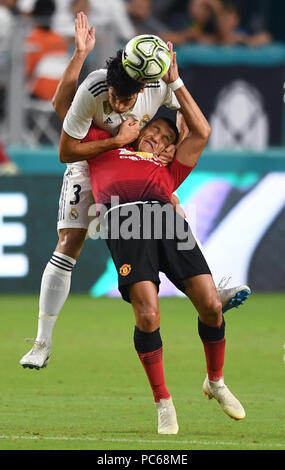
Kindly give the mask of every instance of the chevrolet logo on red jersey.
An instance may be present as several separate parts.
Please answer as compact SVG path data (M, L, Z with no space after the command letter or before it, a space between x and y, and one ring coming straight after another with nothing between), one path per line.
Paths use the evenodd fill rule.
M164 166L163 165L157 157L151 153L148 152L132 151L122 148L123 149L119 149L120 153L120 159L128 158L132 160L143 161L150 161L155 164L160 166Z

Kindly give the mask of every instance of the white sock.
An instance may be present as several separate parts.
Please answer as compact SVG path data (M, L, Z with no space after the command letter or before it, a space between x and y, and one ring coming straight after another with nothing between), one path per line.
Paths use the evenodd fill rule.
M44 271L42 278L39 302L39 310L38 329L36 341L43 342L50 346L52 341L52 332L59 313L65 302L69 294L71 282L71 278L72 268L76 265L76 260L68 256L58 252L54 252Z

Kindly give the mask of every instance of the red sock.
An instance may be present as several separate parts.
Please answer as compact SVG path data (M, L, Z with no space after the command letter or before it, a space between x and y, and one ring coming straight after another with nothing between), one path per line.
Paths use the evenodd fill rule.
M223 370L225 351L225 346L226 340L224 338L218 341L211 341L203 340L204 349L206 358L207 369L208 377L210 381L217 381L223 377Z
M159 402L161 398L166 399L170 398L170 395L167 389L165 382L163 365L162 348L151 352L145 353L137 353L145 370L154 395L155 402Z

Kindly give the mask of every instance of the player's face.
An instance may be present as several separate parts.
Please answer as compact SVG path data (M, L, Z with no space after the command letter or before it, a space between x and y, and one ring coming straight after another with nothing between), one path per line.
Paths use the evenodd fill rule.
M108 90L109 96L109 101L113 111L120 114L127 111L132 108L135 104L138 96L138 93L133 94L128 97L118 97L114 88L110 86Z
M174 131L168 125L165 121L161 120L157 120L147 125L140 133L140 135L137 141L137 150L152 153L156 155L160 155L167 147L175 142L176 135Z

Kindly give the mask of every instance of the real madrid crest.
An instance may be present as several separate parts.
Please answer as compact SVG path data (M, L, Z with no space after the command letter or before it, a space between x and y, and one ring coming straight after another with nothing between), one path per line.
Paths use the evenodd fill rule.
M105 101L104 100L103 105L104 114L108 115L112 113L113 111L113 110L109 102L110 101Z
M143 115L143 116L139 124L140 127L142 127L148 123L151 119L149 115L147 114Z
M76 220L78 218L79 214L76 208L71 208L70 212L69 213L69 218L72 220Z

